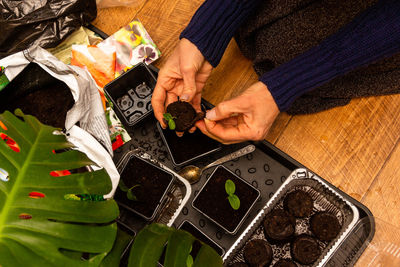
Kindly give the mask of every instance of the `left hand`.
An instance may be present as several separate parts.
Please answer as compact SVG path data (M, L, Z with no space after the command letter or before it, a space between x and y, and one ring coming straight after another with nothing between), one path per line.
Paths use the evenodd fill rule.
M169 104L180 99L180 100L190 102L198 113L201 111L201 92L204 87L207 80L210 75L213 68L209 62L204 57L197 47L187 39L184 38L179 41L177 46L160 71L158 77L151 101L155 117L159 122L161 126L165 129L167 126L163 119L163 114ZM193 132L197 128L193 127L189 132ZM184 133L176 133L180 136Z
M198 121L196 125L204 134L224 144L236 143L249 140L259 141L265 138L269 130L279 113L279 109L266 85L261 82L257 82L244 91L240 96L227 101L223 101L211 110L208 111L204 121Z

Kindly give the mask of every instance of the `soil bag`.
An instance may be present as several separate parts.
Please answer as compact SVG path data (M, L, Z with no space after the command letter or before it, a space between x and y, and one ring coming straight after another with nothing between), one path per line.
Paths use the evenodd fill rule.
M25 114L33 115L38 118L41 122L63 130L66 134L68 140L74 144L78 149L84 152L98 165L106 169L112 181L113 191L107 196L111 196L118 185L119 175L112 160L112 150L108 127L99 92L93 79L88 72L78 67L66 65L44 49L36 46L1 59L0 64L3 68L3 73L9 82L0 92L0 114L6 110L13 112L16 108L20 108Z
M22 50L34 45L38 45L44 48L54 47L67 37L71 33L78 29L80 26L85 25L97 17L97 12L95 0L72 0L68 1L58 0L19 1L11 0L0 0L0 23L1 27L0 44L0 58Z

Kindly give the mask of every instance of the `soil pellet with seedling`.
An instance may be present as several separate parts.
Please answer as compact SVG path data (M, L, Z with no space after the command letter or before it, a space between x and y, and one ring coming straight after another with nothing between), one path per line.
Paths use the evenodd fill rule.
M204 112L197 113L196 111L190 103L183 101L177 101L168 105L166 111L167 116L172 118L175 126L174 130L178 132L184 132L188 130L193 126L195 122L204 118L205 116Z

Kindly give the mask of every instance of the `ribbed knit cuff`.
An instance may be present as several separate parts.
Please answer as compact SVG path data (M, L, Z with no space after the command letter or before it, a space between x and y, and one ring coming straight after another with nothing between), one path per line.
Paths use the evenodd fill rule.
M260 79L268 88L281 111L287 110L296 98L313 89L337 77L357 68L383 58L391 56L400 51L400 1L396 0L381 0L379 3L373 6L358 16L350 23L315 47L311 49L290 61L262 75Z
M244 21L255 7L259 0L206 0L195 13L186 29L181 33L180 38L186 38L196 45L210 64L214 67L218 65L229 42L237 29Z

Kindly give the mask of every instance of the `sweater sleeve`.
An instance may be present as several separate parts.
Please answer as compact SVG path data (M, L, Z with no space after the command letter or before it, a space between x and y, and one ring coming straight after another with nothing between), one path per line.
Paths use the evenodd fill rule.
M400 51L400 0L382 0L360 14L350 23L323 41L317 46L296 57L292 60L264 74L260 77L260 81L266 84L281 111L287 110L297 97L337 77L357 68L368 64L383 58L391 56Z
M189 24L181 34L179 38L185 38L194 43L211 65L215 67L218 65L229 42L238 28L244 21L260 0L206 0L195 13Z

